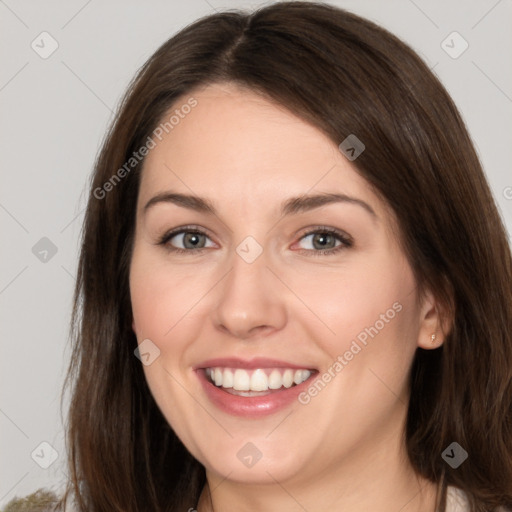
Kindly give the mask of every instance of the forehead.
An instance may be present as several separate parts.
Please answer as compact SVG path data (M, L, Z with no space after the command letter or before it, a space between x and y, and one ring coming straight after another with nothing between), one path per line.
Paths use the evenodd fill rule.
M281 203L286 197L315 192L339 192L371 200L376 210L386 208L339 149L337 145L317 128L299 118L282 106L263 98L252 91L229 84L216 84L198 89L178 99L165 116L164 121L169 119L175 113L172 126L162 131L161 140L154 138L156 145L146 157L140 188L140 205L144 204L152 195L168 189L207 197L220 204L232 201L248 204L256 202L261 206L270 203ZM191 109L183 106L196 103Z

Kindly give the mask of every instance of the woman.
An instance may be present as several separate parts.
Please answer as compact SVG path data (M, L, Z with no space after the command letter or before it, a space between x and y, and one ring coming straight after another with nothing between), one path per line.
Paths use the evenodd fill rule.
M483 511L512 506L512 344L511 255L503 225L463 121L445 89L415 53L395 37L370 22L332 6L306 2L282 2L251 13L226 12L200 19L169 40L149 59L131 85L97 160L84 227L73 317L76 336L68 380L73 384L69 426L71 481L68 493L80 511L276 510Z

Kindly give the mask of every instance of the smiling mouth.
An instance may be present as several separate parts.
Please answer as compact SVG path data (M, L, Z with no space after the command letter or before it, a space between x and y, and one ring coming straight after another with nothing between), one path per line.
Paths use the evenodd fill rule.
M236 396L249 397L262 396L281 391L301 384L312 377L312 375L317 371L309 369L269 368L259 368L251 370L236 368L214 367L204 369L207 380L212 384L226 392Z

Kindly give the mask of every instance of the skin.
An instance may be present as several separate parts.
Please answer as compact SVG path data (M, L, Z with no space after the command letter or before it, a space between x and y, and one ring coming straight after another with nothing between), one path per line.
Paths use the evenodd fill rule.
M160 349L160 356L144 369L148 384L164 416L190 452L205 466L211 494L205 487L197 510L281 511L368 510L402 512L435 511L435 486L415 474L405 454L402 434L408 399L407 378L416 348L435 349L443 342L437 304L429 291L420 299L410 265L400 247L395 216L328 137L282 107L231 84L216 84L198 89L175 104L171 111L192 96L199 102L150 152L145 161L138 198L134 249L130 272L133 328L139 343L148 338ZM192 368L213 357L270 357L318 369L321 376L365 328L371 326L397 302L403 307L306 406L295 401L290 407L259 419L237 417L219 410L207 398ZM280 203L290 197L323 192L342 193L368 203L375 215L353 202L336 203L285 217L279 216ZM168 190L208 198L218 211L216 215L194 211L171 203L159 202L144 212L144 205L157 194ZM320 249L306 233L319 225L341 230L353 239L353 245L336 253L315 255ZM208 233L198 240L205 248L200 254L178 234L163 246L158 239L169 230L190 224ZM264 250L254 262L248 264L235 250L247 236L252 236ZM250 440L263 455L251 469L243 466L236 453ZM325 247L331 251L342 243L334 238ZM172 247L188 250L187 254L172 253Z

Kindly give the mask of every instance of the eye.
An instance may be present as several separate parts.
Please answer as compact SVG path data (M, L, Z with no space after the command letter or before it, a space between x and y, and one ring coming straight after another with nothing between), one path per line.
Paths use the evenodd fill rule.
M158 242L159 245L163 245L167 247L169 251L179 253L188 253L192 252L201 253L204 248L206 248L205 242L205 238L208 239L208 235L204 232L194 227L182 227L164 234ZM183 248L175 247L176 243L183 245ZM170 242L174 239L173 243Z
M335 254L344 249L352 247L353 241L351 237L345 233L334 228L322 227L317 227L303 234L299 241L304 241L310 238L308 245L313 248L302 248L299 252L315 256ZM163 245L171 252L178 254L202 253L204 249L213 245L206 246L206 241L210 239L207 233L193 226L189 227L184 226L166 233L158 240L158 245ZM176 243L181 244L183 248L174 246Z
M324 227L319 227L305 233L300 240L303 241L309 238L309 242L307 244L310 248L303 249L301 252L305 252L315 256L322 255L330 255L335 254L344 249L352 247L353 241L351 237L337 229Z

